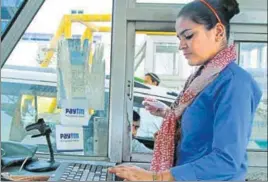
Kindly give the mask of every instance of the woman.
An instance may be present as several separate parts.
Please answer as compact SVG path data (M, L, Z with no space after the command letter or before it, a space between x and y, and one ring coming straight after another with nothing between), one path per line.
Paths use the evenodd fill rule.
M182 50L189 64L193 66L200 66L196 73L190 76L182 92L176 101L170 108L160 107L156 110L152 110L156 107L150 102L146 101L147 109L153 114L160 116L164 118L161 128L157 135L151 167L150 171L145 170L134 166L119 166L109 169L109 171L124 179L134 181L151 181L158 180L162 181L197 180L245 180L247 169L247 156L246 149L250 137L253 117L262 95L260 90L256 83L250 75L235 63L236 55L234 46L228 47L228 41L230 29L230 20L234 15L239 13L238 3L234 0L196 0L186 5L179 13L176 23L176 30L177 36L180 40L179 50Z

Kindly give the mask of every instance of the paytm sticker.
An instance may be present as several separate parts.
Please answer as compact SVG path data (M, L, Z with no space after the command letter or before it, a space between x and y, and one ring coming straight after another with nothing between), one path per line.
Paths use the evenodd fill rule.
M63 140L79 140L80 136L79 137L79 133L60 133L60 139Z
M85 109L77 108L65 108L65 116L74 117L84 117L85 115Z
M68 126L56 125L56 144L57 152L79 152L84 150L84 142L83 127Z
M84 126L88 125L88 124L90 117L90 116L87 109L83 108L77 108L65 107L67 108L62 108L61 115L61 123L62 125L73 126Z

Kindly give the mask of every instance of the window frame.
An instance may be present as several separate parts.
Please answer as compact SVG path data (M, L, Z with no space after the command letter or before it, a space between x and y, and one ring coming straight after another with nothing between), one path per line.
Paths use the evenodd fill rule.
M120 99L123 103L122 95L124 84L120 84L124 81L119 82L117 77L121 77L121 76L125 71L123 64L118 63L121 61L112 61L113 60L121 60L123 63L123 59L119 56L118 57L118 52L121 52L121 49L112 49L110 57L111 57L111 70L115 70L110 72L111 76L109 84L109 93L110 91L109 102L108 121L109 139L107 144L108 146L108 152L107 156L103 157L89 156L84 156L60 154L55 154L55 158L64 159L62 158L75 159L79 158L83 160L103 160L113 162L122 162L122 142L122 133L118 132L118 128L122 127L123 119L120 119L123 111L117 108L124 108L124 104L120 104ZM42 6L45 0L36 1L25 1L27 2L10 29L7 32L6 36L2 37L1 48L2 53L4 52L5 54L1 54L1 73L2 73L4 65L8 58L30 24L34 18L38 11ZM112 10L113 18L118 21L112 21L112 24L116 27L120 28L122 21L118 20L122 17L121 12L115 11L117 10ZM116 42L125 41L125 39L121 37L121 35L115 38L113 34L116 28L112 28L111 37L112 40L116 39ZM112 4L120 9L125 6L125 4L114 0ZM23 83L28 83L28 84L41 82L33 78L28 78L31 80L23 80ZM50 155L47 153L38 152L37 156L42 158L46 158ZM19 78L5 78L1 77L1 82L7 80L12 82ZM55 85L57 84L49 81L49 85ZM121 65L119 69L117 65ZM118 44L117 47L121 47ZM24 72L27 70L23 70ZM120 120L122 121L120 124Z
M126 22L128 26L124 27L130 37L135 40L135 31L147 31L170 32L174 32L174 26L177 14L183 5L177 4L145 4L138 3L132 2L136 0L130 0L132 6L129 6L127 12L126 17L127 15ZM255 6L245 4L241 10L241 13L232 20L231 25L231 41L235 42L241 40L245 40L249 39L252 41L260 41L267 40L267 19L263 18L267 12L267 9L254 9ZM134 162L138 161L147 162L149 163L151 161L150 154L148 155L133 153L129 152L131 151L130 144L125 144L123 150L124 151L123 156L124 162ZM128 66L126 69L133 70L134 56L135 55L131 55L126 51L127 57L126 61ZM132 115L133 103L129 103L125 98L125 102L128 108L127 113L128 116ZM128 125L124 125L124 136L125 140L130 142L129 135L128 131L129 131ZM133 79L133 73L129 72L126 77L125 82L132 76ZM127 47L133 47L134 50L133 42L128 42ZM127 123L131 118L125 118L124 122Z
M238 49L237 58L237 62L240 67L240 50L241 52L240 46L241 48L240 44L243 43L266 43L268 45L266 40L265 42L265 38L267 41L266 37L267 39L267 34L262 36L263 40L261 40L255 41L249 38L243 37L244 36L239 37L242 39L240 40L235 40L235 44L237 45ZM268 147L267 149L250 149L252 148L246 150L249 152L266 152L268 151ZM268 65L268 60L266 60L267 62ZM263 94L265 94L264 92Z

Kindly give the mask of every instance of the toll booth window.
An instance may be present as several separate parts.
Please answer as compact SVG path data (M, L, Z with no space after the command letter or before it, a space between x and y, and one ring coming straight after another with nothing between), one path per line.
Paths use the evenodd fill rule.
M246 42L240 42L239 59L239 64L252 75L259 85L263 93L261 100L256 112L253 124L253 128L252 132L251 139L248 146L249 149L254 149L267 150L267 43L263 43L259 42L260 43Z
M55 153L62 154L96 156L107 157L108 150L109 122L108 124L109 106L109 93L111 34L111 24L112 0L105 0L105 2L82 0L71 1L61 0L46 0L7 60L1 71L1 141L12 141L30 144L38 145L38 152L48 152L47 142L45 136L32 138L33 135L40 134L39 125L34 125L31 130L26 131L25 127L35 123L42 117L45 122L52 130L51 137L52 146ZM50 11L56 7L61 7L56 11ZM72 10L77 10L77 13L71 14ZM79 7L84 7L80 12Z
M166 33L160 32L159 35L142 33L137 32L136 35L135 45L134 72L134 78L135 82L134 87L133 117L132 126L132 134L131 149L132 153L139 154L143 153L152 154L154 145L154 135L160 129L163 119L162 117L154 116L147 111L142 103L146 97L150 97L159 101L168 106L175 101L187 78L194 70L194 68L190 67L184 57L184 56L179 53L177 38L172 35L162 35Z

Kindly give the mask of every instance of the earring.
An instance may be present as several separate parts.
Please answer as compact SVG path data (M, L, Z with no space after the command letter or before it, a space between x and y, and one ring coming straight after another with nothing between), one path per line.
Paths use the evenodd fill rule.
M218 41L222 39L223 35L223 34L224 33L220 34L216 37L216 41Z

